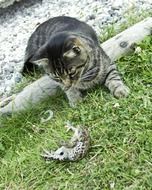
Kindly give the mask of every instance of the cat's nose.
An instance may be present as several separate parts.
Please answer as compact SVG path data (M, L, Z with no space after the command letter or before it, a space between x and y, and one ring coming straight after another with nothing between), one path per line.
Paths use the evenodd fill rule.
M72 84L71 83L70 79L63 79L62 81L64 85L64 89L67 90L71 87Z

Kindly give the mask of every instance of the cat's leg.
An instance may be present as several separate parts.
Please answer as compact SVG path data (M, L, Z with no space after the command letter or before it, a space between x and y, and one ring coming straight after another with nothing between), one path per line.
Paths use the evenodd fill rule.
M113 64L109 64L111 65L109 66L107 74L105 78L105 86L110 90L111 94L113 94L116 98L120 98L127 97L129 93L130 90L129 89L123 82L116 68L116 66L113 62Z
M73 107L77 104L77 102L83 101L82 100L82 95L80 91L77 89L72 87L66 91L65 92L68 98L70 106Z

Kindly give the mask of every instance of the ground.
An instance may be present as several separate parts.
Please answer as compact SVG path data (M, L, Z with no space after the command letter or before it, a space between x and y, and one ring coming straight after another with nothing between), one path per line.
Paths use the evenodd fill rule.
M0 138L0 189L19 190L30 190L34 189L39 190L86 190L84 189L93 190L109 189L122 190L152 190L152 95L152 39L150 35L143 42L138 45L141 49L141 52L123 57L117 61L118 68L125 82L129 87L131 91L129 98L118 100L111 96L107 89L98 86L88 93L83 103L81 103L75 108L70 108L66 99L63 93L59 92L57 96L46 100L35 106L35 109L30 109L25 112L5 118L1 118ZM47 163L39 156L43 149L55 149L58 145L59 141L70 137L66 132L64 125L67 120L72 121L75 125L79 124L87 126L91 136L91 147L85 158L78 162L70 163L61 163L52 161ZM44 124L40 124L40 118L47 109L51 109L54 113L54 118L50 121ZM108 37L114 35L113 29L108 29Z

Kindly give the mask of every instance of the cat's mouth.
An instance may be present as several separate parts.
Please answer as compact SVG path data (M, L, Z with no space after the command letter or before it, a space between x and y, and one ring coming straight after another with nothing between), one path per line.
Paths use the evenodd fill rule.
M70 79L68 78L64 78L66 79L62 79L62 82L67 90L68 89L72 86L72 83Z

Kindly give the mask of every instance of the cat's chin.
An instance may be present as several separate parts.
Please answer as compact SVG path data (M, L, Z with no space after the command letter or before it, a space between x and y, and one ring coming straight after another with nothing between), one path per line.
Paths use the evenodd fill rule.
M68 87L64 86L63 87L62 89L65 91L68 91L71 87L72 86Z

